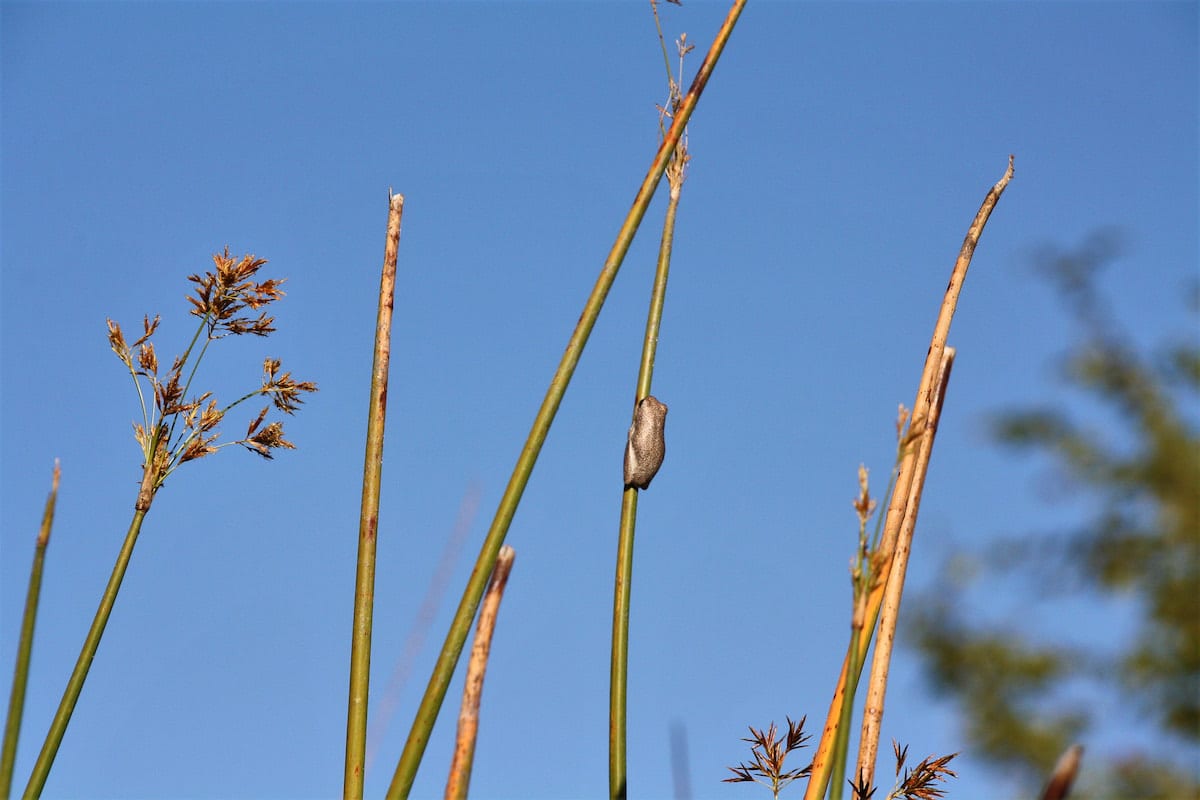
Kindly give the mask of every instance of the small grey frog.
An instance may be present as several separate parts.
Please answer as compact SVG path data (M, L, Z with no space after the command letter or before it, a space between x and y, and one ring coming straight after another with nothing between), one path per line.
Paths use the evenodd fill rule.
M643 490L647 488L661 466L665 455L664 425L668 407L649 394L639 402L635 411L633 423L629 430L624 459L624 476L625 486Z

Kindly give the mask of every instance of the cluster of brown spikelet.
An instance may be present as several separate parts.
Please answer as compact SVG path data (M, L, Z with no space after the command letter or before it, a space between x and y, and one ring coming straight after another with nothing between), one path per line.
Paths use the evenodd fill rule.
M143 423L134 423L135 436L145 455L144 499L147 507L151 495L178 465L214 453L219 448L217 426L232 407L261 394L271 400L249 424L244 438L226 444L238 444L270 460L276 448L294 449L294 445L285 438L281 421L263 424L271 406L287 414L294 414L303 402L303 393L317 391L316 383L292 379L291 372L281 372L281 361L269 357L264 360L261 386L225 407L220 407L210 391L189 395L191 379L210 342L227 336L251 334L265 337L274 331L274 318L259 310L283 296L280 280L253 281L255 274L268 262L248 254L239 259L230 256L228 248L212 257L216 270L187 277L196 287L194 295L187 298L192 306L190 314L201 318L201 326L185 352L175 358L166 376L160 376L158 359L151 338L159 327L160 317L144 318L142 336L128 345L118 324L108 319L108 337L111 348L131 372L143 403ZM147 413L142 386L143 378L153 390L153 415ZM246 310L259 311L256 317L242 314Z

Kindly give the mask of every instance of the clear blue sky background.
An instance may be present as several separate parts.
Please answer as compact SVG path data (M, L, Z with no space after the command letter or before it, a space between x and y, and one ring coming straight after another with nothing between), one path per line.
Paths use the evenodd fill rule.
M27 776L129 522L140 468L129 424L140 415L130 379L105 342L106 316L135 331L143 314L161 313L160 358L182 350L193 330L185 278L225 245L271 259L266 273L289 279L271 339L221 343L201 375L226 400L256 386L267 354L321 389L286 429L300 448L268 463L238 449L184 467L159 494L45 795L58 798L309 798L341 792L349 634L371 342L389 186L406 195L380 530L372 697L378 713L460 509L477 490L480 504L427 639L400 690L366 782L373 797L385 789L461 586L562 349L655 148L664 69L647 3L44 3L3 3L2 13L2 439L0 665L10 670L37 523L55 457L64 473L47 568L17 778ZM977 251L950 342L960 350L919 527L912 584L934 587L942 553L1079 517L1088 507L1047 504L1045 464L1015 458L988 442L987 414L1020 403L1072 400L1054 370L1075 329L1029 265L1040 245L1075 246L1099 226L1117 226L1128 247L1102 281L1137 345L1194 333L1180 293L1197 274L1197 6L1193 3L794 4L750 2L691 124L692 152L655 375L655 393L670 405L667 464L640 504L632 631L629 767L633 797L671 797L670 726L684 725L695 798L762 798L761 788L718 783L745 756L745 727L807 714L818 733L847 637L856 466L867 462L880 489L891 461L896 404L911 404L937 306L968 222L1014 152L1017 172ZM492 652L473 787L475 798L593 798L605 792L609 638L621 462L661 215L661 195L613 288L508 536L518 555ZM916 757L964 748L952 708L928 692L910 651L899 652L883 734L907 742ZM1000 618L1106 645L1122 633L1108 611L1016 593L993 598ZM416 795L441 796L460 687L455 682L417 782ZM727 5L695 2L664 10L668 30L707 48ZM955 798L1009 797L1015 788L965 754ZM1127 721L1114 716L1088 758L1114 757L1127 746Z

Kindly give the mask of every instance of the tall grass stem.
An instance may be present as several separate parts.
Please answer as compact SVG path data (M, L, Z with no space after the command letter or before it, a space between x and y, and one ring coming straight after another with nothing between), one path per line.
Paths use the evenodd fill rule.
M747 0L735 0L658 150L633 202L581 314L542 402L497 509L433 670L387 793L387 798L404 798L408 796L487 581L548 432L604 302L659 182Z
M865 650L861 643L870 635L860 623L852 628L848 654L847 687L842 698L835 738L830 759L832 775L843 775L849 744L849 733L859 678L861 674L863 654ZM834 781L829 788L829 800L841 800L844 789L843 781Z
M614 603L610 674L610 705L609 744L610 797L615 799L627 797L626 757L629 625L636 516L639 490L629 485L623 490L614 584ZM665 216L654 283L649 307L633 407L635 411L639 402L651 392L652 379L670 265L676 219L682 184L682 171L686 158L685 148L681 145L668 171L670 194Z
M362 799L364 786L369 680L378 522L390 360L392 319L398 255L404 200L402 194L390 194L384 259L381 277L370 391L363 475L351 647L344 777L344 798L356 800Z
M52 485L44 507L43 516L36 541L34 558L29 580L15 667L5 728L2 752L0 756L0 799L9 800L27 684L45 557L52 528L61 473L60 464L56 458L52 476Z
M129 564L147 509L136 508L121 549L63 696L36 762L23 795L26 800L40 797L93 661Z
M928 420L921 433L918 445L914 477L880 611L877 637L864 705L857 763L854 780L870 786L874 778L888 676L912 540L938 424L955 355L955 348L946 346L934 396L931 402Z
M987 193L963 241L939 310L912 411L910 426L923 425L928 418L930 406L949 332L958 301L972 257L989 217L1014 174L1014 157L1010 156L1005 174ZM843 699L847 690L850 659L848 654L837 683L819 745L815 754L805 800L820 800L831 778L831 755L836 737ZM916 448L909 448L901 460L884 524L884 534L879 547L885 575L889 573L915 472ZM858 650L858 664L862 664L871 641L886 583L884 579L878 582L868 599L866 636L862 637Z

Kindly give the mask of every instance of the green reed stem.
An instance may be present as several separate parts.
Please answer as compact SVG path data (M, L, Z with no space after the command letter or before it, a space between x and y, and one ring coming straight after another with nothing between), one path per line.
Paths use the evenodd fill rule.
M626 754L629 621L638 489L626 486L622 499L615 578L612 644L610 672L609 785L611 798L625 798L627 793ZM680 195L684 154L679 150L670 170L671 191L665 218L654 284L650 303L634 402L635 411L639 402L650 393L655 359L670 264L676 217Z
M352 633L344 777L344 798L360 800L363 795L365 772L368 696L378 520L390 358L390 343L398 250L404 201L403 195L393 194L390 198L384 263L381 280L370 394L363 478Z
M0 799L7 800L10 796L13 771L23 712L35 625L39 602L45 555L52 527L61 469L56 459L52 480L52 487L45 504L43 516L36 542L19 642L0 762Z
M387 798L404 798L408 796L485 587L541 448L603 304L665 169L712 73L746 0L735 0L689 91L685 96L624 221L555 372L500 502L438 657L387 793Z
M863 664L862 654L869 646L873 629L873 625L871 631L865 632L865 643L863 629L856 627L852 630L847 657L849 661L847 684L839 715L839 725L834 743L831 760L831 775L840 776L845 775L845 765L847 756L852 713ZM829 800L841 800L844 787L843 780L835 780L829 788Z
M26 800L31 800L40 796L95 656L129 563L144 519L149 506L136 509L111 575L67 686L23 795Z

